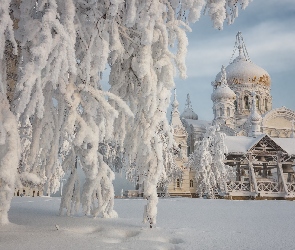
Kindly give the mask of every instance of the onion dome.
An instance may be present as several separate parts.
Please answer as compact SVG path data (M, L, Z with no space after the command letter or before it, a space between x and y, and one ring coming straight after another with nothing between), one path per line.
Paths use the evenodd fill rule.
M179 105L179 103L176 98L176 94L175 93L173 104L172 102L172 107L175 109L177 109Z
M181 118L186 119L198 120L198 115L191 109L185 109L183 113L181 114Z
M180 117L183 119L187 119L198 120L198 115L193 111L191 103L189 94L187 94L187 98L186 102L185 109L181 115Z
M228 85L227 84L226 75L226 71L223 65L222 67L221 74L221 78L220 80L221 84L217 86L215 90L213 92L211 96L211 100L213 101L221 99L236 99L236 95L234 91L230 89Z
M240 32L237 35L237 40L236 45L239 51L239 55L226 67L227 81L228 85L239 84L258 84L263 85L269 87L271 84L271 79L267 71L253 63L250 59L247 52L243 39ZM217 83L221 81L221 71L216 77L215 81Z
M214 91L211 96L211 100L214 101L220 99L235 99L236 97L236 95L233 90L232 90L227 86L229 85L219 85Z
M260 114L255 110L254 112L250 114L250 121L253 122L260 122L261 120L262 119Z

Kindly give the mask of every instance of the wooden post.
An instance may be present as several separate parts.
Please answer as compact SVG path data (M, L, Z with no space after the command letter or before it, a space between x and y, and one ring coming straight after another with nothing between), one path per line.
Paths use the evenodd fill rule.
M236 162L236 172L237 174L236 179L237 181L241 181L241 175L240 162Z
M253 183L254 189L255 194L256 192L255 197L258 193L257 183L256 179L254 169L252 164L250 162L249 165L249 169L251 173L251 182ZM251 185L250 186L251 188Z
M248 164L249 170L249 177L251 177L250 180L250 191L252 192L254 191L255 193L255 198L258 194L257 182L256 179L254 169L252 163L252 156L250 153L248 158L249 162ZM254 188L254 190L252 188L251 182L253 184Z
M263 176L262 174L263 178L265 178L267 177L267 164L265 163L263 163Z
M283 190L287 196L288 194L288 190L285 179L284 178L282 166L282 163L279 162L279 157L278 160L278 166L277 164L278 168L278 172L280 173L281 183L283 188L282 192Z

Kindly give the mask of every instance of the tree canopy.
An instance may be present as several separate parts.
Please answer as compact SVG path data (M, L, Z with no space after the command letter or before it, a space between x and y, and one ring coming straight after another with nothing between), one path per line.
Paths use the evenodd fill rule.
M101 150L112 148L122 155L125 169L132 168L144 186L144 195L148 200L146 215L150 224L156 224L157 187L159 180L165 179L174 168L171 159L173 140L170 127L166 118L166 111L169 104L171 90L174 86L175 68L181 77L186 78L185 56L188 42L185 32L190 31L189 24L198 20L202 12L209 14L215 28L222 29L224 19L231 24L238 14L238 3L244 9L251 0L103 0L2 0L0 7L0 78L1 106L0 127L1 131L0 158L0 223L7 223L7 213L13 192L18 180L24 185L43 185L45 192L49 194L58 188L59 180L64 173L68 173L68 180L61 204L61 213L65 208L68 214L73 212L73 206L79 207L79 184L77 180L77 168L82 167L86 180L82 189L81 200L83 211L94 216L113 217L117 215L113 209L114 195L113 185L114 173L110 159L112 150ZM111 88L109 92L102 91L100 80L107 64L111 69L109 80ZM172 53L169 47L177 45L176 53Z

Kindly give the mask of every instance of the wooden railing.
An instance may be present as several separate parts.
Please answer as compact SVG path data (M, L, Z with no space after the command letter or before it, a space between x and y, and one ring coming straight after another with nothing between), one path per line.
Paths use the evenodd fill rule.
M288 182L286 183L287 187L289 193L295 193L295 182Z
M228 192L247 191L250 191L250 182L234 181L232 181L227 183L227 188Z
M273 192L275 193L280 192L279 184L278 182L268 181L257 181L257 186L258 192Z

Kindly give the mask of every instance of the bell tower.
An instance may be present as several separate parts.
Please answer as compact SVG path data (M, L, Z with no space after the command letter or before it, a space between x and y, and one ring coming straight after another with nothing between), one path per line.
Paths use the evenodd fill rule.
M221 72L221 79L220 83L215 86L213 83L214 88L213 92L211 96L211 99L213 102L214 123L217 123L226 125L229 127L234 128L235 124L235 118L234 120L235 112L235 106L234 102L236 99L236 94L231 90L227 84L225 67L223 66L222 65Z
M235 107L235 111L236 127L239 131L247 120L251 112L251 94L254 90L256 94L256 112L261 115L264 114L272 109L272 98L270 92L271 83L271 79L267 71L252 62L248 54L246 46L241 32L238 32L236 36L236 40L232 57L229 65L225 68L226 72L226 77L229 88L233 90L236 94ZM213 85L216 86L221 83L221 79L222 71L216 77ZM235 59L234 56L238 50L238 55Z
M180 118L180 114L178 109L179 103L176 98L176 88L174 91L174 99L172 105L171 120L170 124L173 129L173 137L178 147L179 153L177 159L187 161L187 141L188 135L184 127Z

